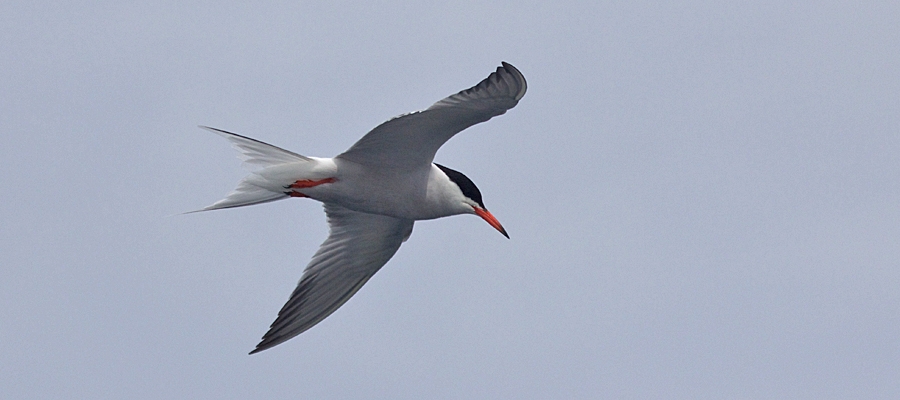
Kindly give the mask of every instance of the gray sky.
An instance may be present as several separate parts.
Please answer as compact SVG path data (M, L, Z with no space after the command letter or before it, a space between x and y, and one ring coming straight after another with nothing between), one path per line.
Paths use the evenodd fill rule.
M570 3L319 4L264 6L168 3L160 5L6 3L0 7L0 158L4 187L0 196L0 398L396 398L900 398L900 73L900 2L765 2L739 3L588 2ZM454 137L438 154L436 161L464 172L480 186L486 204L511 233L508 241L478 218L463 216L418 223L408 243L356 296L323 323L285 344L253 356L247 355L275 317L328 228L320 204L299 199L240 209L178 216L219 200L245 175L226 141L195 127L201 124L237 132L310 156L334 156L388 117L423 108L486 77L502 60L523 71L530 89L515 110Z

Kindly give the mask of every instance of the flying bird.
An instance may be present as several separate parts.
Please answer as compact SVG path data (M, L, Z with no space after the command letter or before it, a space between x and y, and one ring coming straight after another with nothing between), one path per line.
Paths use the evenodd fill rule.
M297 286L260 342L250 355L280 344L309 329L330 315L359 290L395 253L411 234L414 222L461 214L476 214L509 239L508 234L500 223L485 207L481 193L474 183L462 173L433 162L437 150L454 135L473 125L484 122L513 108L526 92L526 79L514 66L504 62L493 73L476 85L437 102L425 110L402 115L386 121L373 129L342 154L332 158L307 157L248 137L209 127L201 127L228 139L240 153L250 172L227 197L199 211L240 207L296 197L313 199L323 203L330 231L329 235L308 264Z

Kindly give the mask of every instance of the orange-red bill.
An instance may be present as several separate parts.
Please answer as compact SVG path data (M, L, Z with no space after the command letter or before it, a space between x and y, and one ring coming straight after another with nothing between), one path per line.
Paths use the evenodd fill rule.
M483 219L490 225L497 230L502 234L509 239L509 236L498 220L488 211L479 207L473 207L476 214Z

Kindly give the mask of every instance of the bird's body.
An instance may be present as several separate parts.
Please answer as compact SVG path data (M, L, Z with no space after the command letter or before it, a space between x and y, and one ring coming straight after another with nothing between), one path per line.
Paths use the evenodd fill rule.
M425 168L407 171L401 174L389 169L373 168L338 158L321 160L323 164L334 165L334 182L327 185L318 185L301 191L310 198L326 203L333 203L355 211L389 216L402 219L419 220L433 219L458 214L464 209L455 206L460 201L449 203L445 200L452 195L452 183L440 169L432 164Z
M308 265L295 291L253 353L275 346L312 327L342 305L382 266L389 260L411 233L414 222L460 214L476 214L507 237L505 230L485 208L478 188L462 173L432 162L437 149L455 134L474 124L485 121L515 106L526 90L526 83L521 73L509 64L504 64L476 86L441 100L426 110L397 117L376 127L345 152L333 158L306 157L247 137L212 128L205 128L230 140L242 153L246 163L254 167L251 172L228 197L200 211L253 205L292 197L310 198L324 203L331 233Z

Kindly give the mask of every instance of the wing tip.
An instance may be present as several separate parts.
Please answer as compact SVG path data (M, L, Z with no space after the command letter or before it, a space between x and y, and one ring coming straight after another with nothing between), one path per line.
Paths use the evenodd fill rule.
M280 335L274 336L271 328L263 337L253 350L248 353L248 355L252 355L258 353L276 346L283 343L297 335Z
M523 98L527 90L527 82L524 76L516 67L509 63L505 61L501 61L501 66L497 70L497 74L503 71L511 75L514 80L519 83L519 89L514 98L517 102Z

